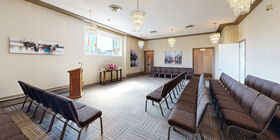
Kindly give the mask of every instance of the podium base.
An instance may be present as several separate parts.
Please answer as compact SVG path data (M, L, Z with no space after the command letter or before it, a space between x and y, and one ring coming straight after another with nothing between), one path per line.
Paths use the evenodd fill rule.
M80 95L76 95L74 96L68 96L68 98L73 99L81 98L81 96Z

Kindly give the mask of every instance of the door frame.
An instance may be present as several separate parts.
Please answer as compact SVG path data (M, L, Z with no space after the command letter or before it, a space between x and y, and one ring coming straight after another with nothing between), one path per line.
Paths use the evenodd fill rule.
M244 64L245 62L244 67L244 80L246 78L246 74L247 74L246 70L247 60L247 56L246 58L247 54L247 42L246 38L244 39L243 39L238 42L239 44L239 81L240 79L240 72L241 74L240 69L240 43L244 41L245 46L244 49L244 60L245 58L244 62L245 60ZM241 81L239 82L243 82L245 81Z
M154 50L144 50L144 72L146 75L146 52L152 52L153 54L153 59L152 57L153 61L152 59L153 63L153 66L151 67L154 67Z
M194 52L195 50L206 49L212 49L213 53L212 66L212 74L205 74L205 76L211 77L212 76L213 78L213 69L215 72L215 47L203 47L199 48L193 48L192 51L192 67L194 71ZM198 75L194 75L196 76L200 76L199 73Z

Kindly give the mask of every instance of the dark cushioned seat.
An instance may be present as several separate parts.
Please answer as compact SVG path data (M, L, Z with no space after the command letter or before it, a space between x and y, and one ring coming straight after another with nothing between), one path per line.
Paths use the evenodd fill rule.
M161 95L162 94L158 91L154 91L152 92L146 96L146 100L147 99L155 101L160 102L162 98Z
M250 88L248 88L246 94L243 95L241 105L244 110L248 113L250 113L252 106L256 99L259 94L260 93Z
M280 84L278 84L274 86L271 93L271 98L276 101L280 103Z
M178 109L188 112L195 114L196 112L196 104L192 103L187 103L189 102L180 101L182 102L178 102L175 107L175 109Z
M224 101L220 101L219 103L219 107L222 109L227 109L236 111L246 113L246 112L239 104L231 102Z
M184 129L192 133L194 133L196 129L196 118L195 114L185 111L178 109L174 110L173 110L169 117L168 122L170 125L174 125L182 129Z
M78 110L86 106L86 105L76 101L73 101L74 106L76 110Z
M262 91L261 93L269 97L271 96L271 93L274 87L275 86L278 84L270 81L266 81L263 86Z
M98 118L101 117L102 113L100 110L94 108L89 106L86 106L82 108L78 110L77 109L78 119L80 126L84 127L85 126Z
M244 129L247 129L258 133L261 132L262 129L258 125L249 115L245 113L241 113L236 111L225 109L222 110L223 118L228 125L234 125L240 127Z

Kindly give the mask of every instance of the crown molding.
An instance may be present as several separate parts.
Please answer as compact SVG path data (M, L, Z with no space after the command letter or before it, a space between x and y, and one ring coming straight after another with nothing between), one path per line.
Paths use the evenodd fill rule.
M257 0L251 5L251 9L249 13L242 15L238 16L235 21L228 23L220 24L217 30L217 32L221 32L226 26L237 25L240 23L253 11L263 0Z
M206 32L202 33L190 34L185 35L171 36L158 38L146 39L146 41L154 40L167 39L171 37L178 38L185 37L194 36L203 35L210 34L213 32Z
M60 13L67 15L72 17L83 21L87 23L89 23L91 21L90 19L79 15L69 11L55 6L39 0L24 0L26 1L43 7ZM108 31L115 34L122 36L129 36L137 39L144 40L146 40L145 39L135 36L125 32L119 30L103 24L92 20L97 26L97 28L98 28L104 31Z

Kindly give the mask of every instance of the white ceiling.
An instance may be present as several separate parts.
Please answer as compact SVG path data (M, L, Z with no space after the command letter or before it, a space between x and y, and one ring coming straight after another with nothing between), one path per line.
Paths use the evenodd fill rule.
M233 22L237 18L232 11L229 6L226 0L139 0L140 8L146 12L146 19L143 26L139 31L135 31L132 23L130 17L130 12L136 9L136 0L40 0L42 1L82 16L89 18L89 10L93 10L93 15L92 19L95 21L141 38L148 39L158 38L171 36L171 28L175 29L174 30L172 36L194 34L200 33L212 32L214 27L212 23L215 22L218 24ZM123 10L118 13L112 11L108 6L114 4L121 6ZM195 27L186 29L185 26L193 23ZM152 34L149 32L154 30L158 32ZM108 18L111 21L107 21ZM218 25L215 27L218 28Z

